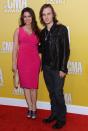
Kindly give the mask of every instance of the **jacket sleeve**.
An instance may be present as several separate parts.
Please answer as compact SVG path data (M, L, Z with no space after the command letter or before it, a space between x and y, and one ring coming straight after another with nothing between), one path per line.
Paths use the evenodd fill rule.
M66 74L68 72L67 65L70 53L69 40L67 27L66 29L65 25L62 31L61 39L62 53L62 58L61 62L62 60L61 65L61 71L65 72Z
M40 41L40 44L38 46L38 52L41 53L42 53L42 45Z
M39 37L40 42L38 46L38 52L41 53L42 53L42 30Z

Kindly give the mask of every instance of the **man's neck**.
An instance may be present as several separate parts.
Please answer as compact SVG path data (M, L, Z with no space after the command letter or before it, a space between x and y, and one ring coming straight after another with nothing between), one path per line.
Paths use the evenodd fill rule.
M50 31L51 27L53 26L54 22L52 22L46 25L48 31Z

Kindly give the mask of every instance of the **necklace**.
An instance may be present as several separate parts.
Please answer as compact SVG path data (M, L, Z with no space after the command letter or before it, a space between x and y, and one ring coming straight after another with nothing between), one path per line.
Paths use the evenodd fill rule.
M45 41L47 41L49 34L50 36L50 31L48 31L48 34L45 30Z

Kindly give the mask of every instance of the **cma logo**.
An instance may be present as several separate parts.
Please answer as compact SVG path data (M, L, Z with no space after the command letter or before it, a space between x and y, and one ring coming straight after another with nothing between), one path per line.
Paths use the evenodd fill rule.
M13 42L9 42L5 41L3 42L2 43L0 49L0 53L11 53L12 51L13 46Z
M0 87L3 86L4 83L2 70L0 68Z
M64 95L65 99L65 103L68 104L72 104L72 94L70 93L65 93Z
M47 0L47 3L54 4L61 4L65 2L65 0Z
M8 0L5 2L4 11L7 12L20 12L23 8L27 7L27 0Z
M79 75L77 74L81 75L83 71L82 70L82 63L80 62L73 62L69 61L68 64L68 74L72 74L75 75L73 74Z
M13 90L13 95L24 95L24 92L22 88L18 87L17 90L15 87Z

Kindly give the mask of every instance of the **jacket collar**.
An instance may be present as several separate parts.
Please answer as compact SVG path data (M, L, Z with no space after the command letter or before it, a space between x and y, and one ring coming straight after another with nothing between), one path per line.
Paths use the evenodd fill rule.
M50 31L51 33L55 30L56 24L57 23L54 23L51 28ZM47 28L48 27L45 27L45 31L48 31Z

